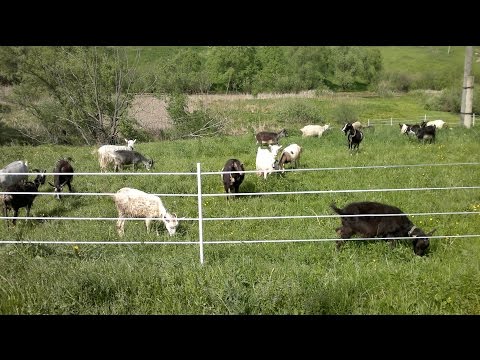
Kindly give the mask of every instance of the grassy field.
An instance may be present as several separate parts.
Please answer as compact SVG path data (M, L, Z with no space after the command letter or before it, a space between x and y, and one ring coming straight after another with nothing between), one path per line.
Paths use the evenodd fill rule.
M386 242L349 242L337 253L333 241L270 243L247 243L248 240L308 240L336 238L335 229L340 223L339 218L203 221L204 241L244 240L242 244L204 244L204 265L199 262L199 246L189 244L151 245L152 241L179 242L198 241L198 222L191 220L182 220L175 237L169 237L163 226L159 226L160 235L146 233L144 221L127 221L124 238L118 238L114 221L102 220L20 220L15 228L7 228L5 221L0 224L0 239L15 241L77 241L78 250L71 244L3 244L0 248L0 314L480 314L480 243L478 237L447 238L451 235L480 234L479 215L455 215L412 216L412 222L426 231L437 229L426 257L415 256L410 244L402 243L391 249ZM203 197L203 218L226 217L295 215L333 215L328 205L333 201L341 207L349 202L365 200L385 202L399 207L406 213L479 211L480 191L475 189L410 191L334 192L341 190L468 186L479 186L478 165L461 165L289 172L284 176L272 175L266 181L249 172L240 189L245 193L280 191L334 190L324 194L244 195L227 203L224 197ZM224 110L240 117L245 125L267 122L269 126L285 125L291 136L281 139L281 145L296 143L304 147L301 163L302 169L380 165L479 162L478 131L453 126L451 130L439 130L436 144L423 144L400 134L398 125L379 125L367 130L358 154L348 152L345 137L338 127L318 138L302 138L299 129L303 126L302 119L282 123L265 109L281 104L273 101L252 100L258 107L247 120L238 107ZM256 147L251 131L241 135L137 144L137 150L156 160L155 172L195 172L198 161L204 171L219 171L228 158L235 157L243 161L247 170L254 170ZM158 194L195 194L197 186L194 175L116 175L112 176L76 175L73 184L77 192L113 193L125 185ZM52 171L55 161L61 156L73 156L75 172L99 172L92 147L45 146L7 146L0 153L0 165L19 159L28 159L30 166ZM31 216L92 217L116 217L115 205L109 196L66 196L60 202L51 195L39 195L33 205ZM196 197L162 196L165 206L180 217L193 218L198 217ZM223 193L219 174L202 176L202 193L207 194ZM366 101L360 117L380 118L382 113L379 107ZM144 244L87 244L88 241L140 241ZM52 188L45 184L40 191L52 192ZM311 99L304 104L321 100Z

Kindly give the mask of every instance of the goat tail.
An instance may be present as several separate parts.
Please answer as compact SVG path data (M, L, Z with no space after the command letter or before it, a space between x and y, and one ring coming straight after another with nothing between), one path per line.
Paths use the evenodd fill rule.
M331 203L330 206L336 213L342 215L344 214L342 210L343 209L341 209L337 207L336 207L335 203Z

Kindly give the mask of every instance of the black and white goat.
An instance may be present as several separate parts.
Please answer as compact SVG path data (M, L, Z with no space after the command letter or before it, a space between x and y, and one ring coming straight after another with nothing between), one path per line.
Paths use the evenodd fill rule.
M435 229L426 234L420 228L416 227L402 211L396 207L376 202L366 202L353 202L341 209L332 204L330 206L338 215L349 215L345 217L341 217L342 226L336 229L337 234L343 239L348 239L357 234L370 238L411 237L415 254L421 256L425 254L429 245L429 237L434 233ZM336 240L337 251L345 240ZM392 246L395 240L389 240ZM391 214L399 214L395 217ZM380 216L372 216L378 214Z
M14 213L12 221L14 226L16 223L16 217L18 217L19 209L25 207L26 209L26 217L28 217L35 198L36 198L37 194L3 194L1 197L4 209L4 216L8 217L9 210L13 210ZM46 176L45 175L46 169L42 173L37 169L32 171L40 172L33 181L27 181L18 183L8 186L5 190L5 192L18 192L33 193L38 192L39 186L44 184ZM8 218L7 220L7 228L8 226Z
M58 193L62 192L64 186L67 185L70 193L74 191L72 187L71 182L73 178L73 174L74 170L70 162L73 159L69 157L65 159L62 158L58 160L53 171L55 173L54 178L54 184L48 183L53 187L56 194L56 199L61 199L60 194Z
M226 193L229 194L233 192L238 194L239 188L243 181L245 177L245 171L244 164L240 160L236 159L228 159L221 171L227 173L221 174L224 187ZM228 200L230 196L227 196L227 200Z
M359 145L363 139L364 136L362 131L358 129L355 129L355 128L352 123L346 123L342 129L342 130L347 136L348 144L348 148L352 150L356 149L358 150L359 149Z

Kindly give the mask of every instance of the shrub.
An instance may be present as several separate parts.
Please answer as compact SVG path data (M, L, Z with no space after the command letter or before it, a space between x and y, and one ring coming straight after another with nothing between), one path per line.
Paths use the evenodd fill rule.
M339 124L344 124L347 122L354 122L358 120L358 116L356 112L352 106L347 104L340 104L334 109L333 113L334 121Z

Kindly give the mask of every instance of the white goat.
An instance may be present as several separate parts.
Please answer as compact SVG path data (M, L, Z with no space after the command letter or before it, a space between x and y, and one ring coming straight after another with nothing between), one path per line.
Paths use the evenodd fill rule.
M263 175L265 180L266 180L268 174L274 171L276 166L275 163L278 152L282 147L282 145L269 145L269 148L258 147L256 159L256 168L258 177Z
M19 160L20 161L15 161L10 163L0 170L0 189L16 184L22 181L27 181L28 177L28 165L27 161L23 161ZM10 173L25 173L25 175L10 175Z
M360 130L365 127L363 125L360 121L355 121L357 122L352 123L353 128L356 130Z
M299 130L302 132L302 137L306 137L313 136L321 137L325 131L329 129L330 128L330 124L325 124L327 125L307 125L303 127L303 128Z
M436 127L436 129L440 129L448 127L448 125L444 122L446 121L440 120L432 120L427 122L426 125L427 126L435 125Z
M124 231L124 226L125 220L120 218L132 217L135 218L145 218L146 227L148 233L150 230L150 225L153 220L162 220L170 236L175 234L178 223L178 219L176 214L171 214L167 211L159 197L155 195L149 194L139 190L125 187L121 189L115 194L113 196L118 213L117 230L119 235L123 237ZM157 228L156 232L159 236L158 228Z
M301 153L302 153L302 147L297 144L290 144L283 150L279 160L278 167L282 170L282 174L286 163L290 163L296 167L294 168L298 167Z
M113 152L117 150L133 150L136 139L130 140L124 139L127 144L126 146L116 145L103 145L97 150L98 154L98 158L100 167L102 172L105 171L109 163L114 161L113 156Z

